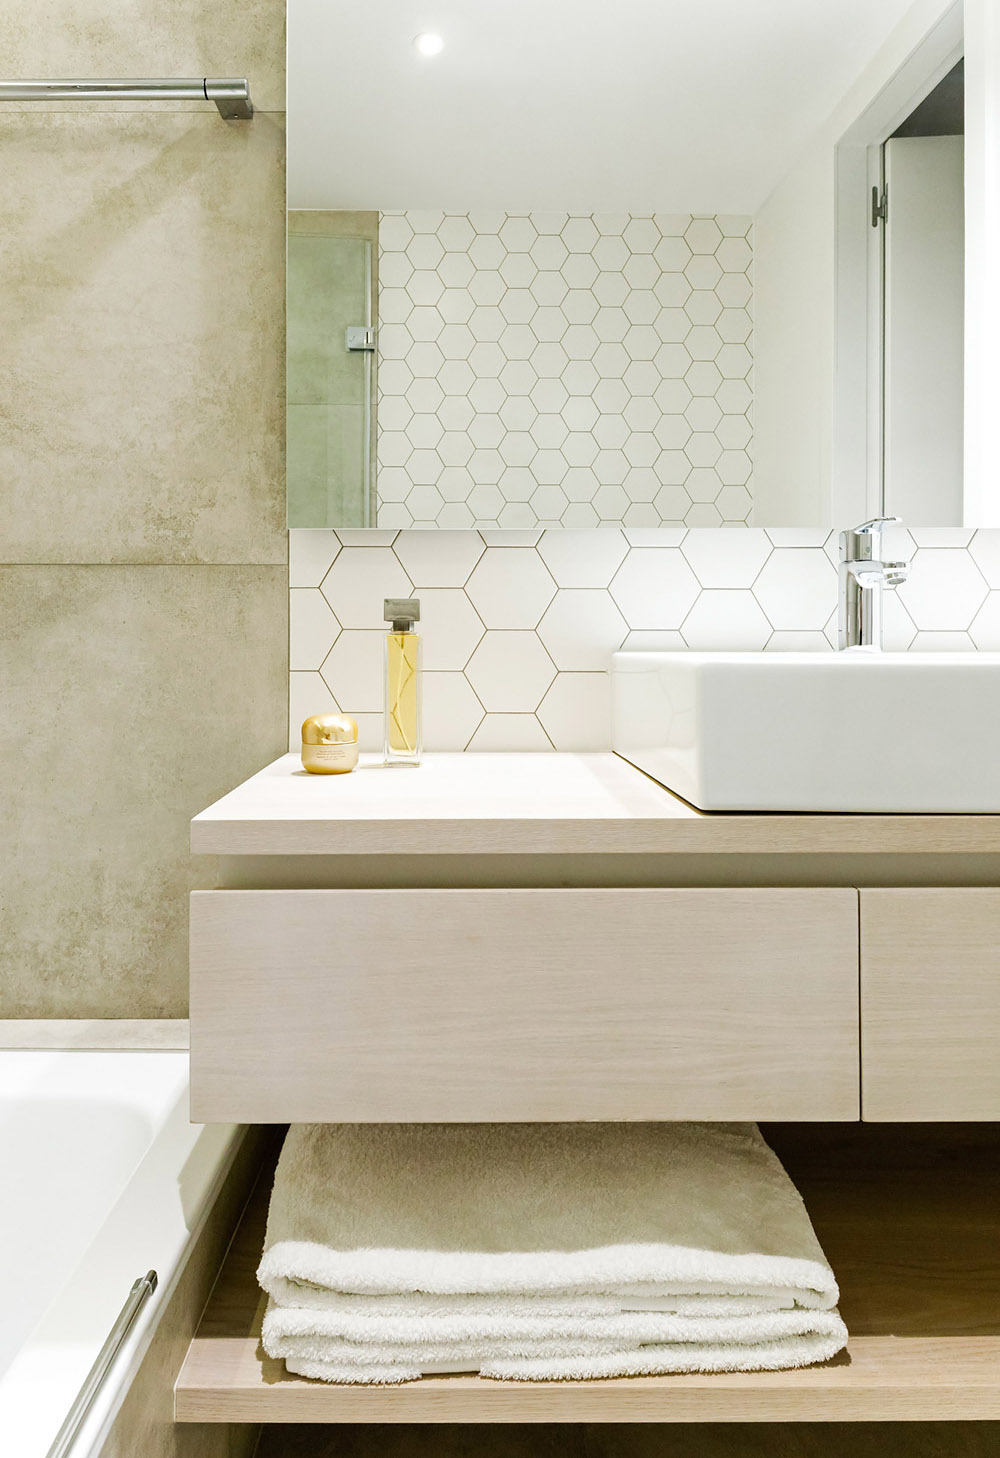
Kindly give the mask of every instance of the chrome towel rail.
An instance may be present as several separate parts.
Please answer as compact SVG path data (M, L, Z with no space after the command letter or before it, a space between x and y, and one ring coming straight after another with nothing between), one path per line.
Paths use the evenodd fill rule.
M214 102L223 118L229 120L252 118L254 111L247 78L147 79L132 80L84 79L0 81L0 101L182 101L205 100Z
M127 1298L48 1451L47 1458L64 1458L68 1454L121 1346L144 1303L156 1290L158 1279L156 1270L151 1270L134 1282Z

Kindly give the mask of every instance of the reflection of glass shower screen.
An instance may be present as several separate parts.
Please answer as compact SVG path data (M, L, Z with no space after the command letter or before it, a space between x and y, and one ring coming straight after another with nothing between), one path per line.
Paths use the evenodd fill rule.
M372 244L364 239L335 236L321 229L336 226L336 219L322 213L290 213L287 258L287 483L289 527L368 526L373 520L371 467L372 449L373 353L368 349L348 349L347 330L372 326Z

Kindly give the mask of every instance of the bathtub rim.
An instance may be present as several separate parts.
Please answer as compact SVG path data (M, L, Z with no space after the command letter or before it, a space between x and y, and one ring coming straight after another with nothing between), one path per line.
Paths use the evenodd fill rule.
M0 1019L0 1051L188 1051L190 1044L189 1019Z
M44 1458L134 1279L151 1267L158 1271L159 1285L133 1324L70 1449L70 1458L88 1458L99 1453L246 1137L244 1125L192 1125L189 1118L189 1082L186 1050L145 1044L95 1048L76 1046L2 1049L18 1057L35 1052L84 1059L89 1052L105 1058L183 1061L184 1067L168 1105L158 1106L150 1143L74 1269L41 1316L0 1382L0 1413L13 1421L12 1437L22 1458ZM122 1103L132 1103L137 1085L131 1084L123 1065ZM192 1183L186 1192L182 1177L187 1172ZM133 1074L141 1081L141 1066Z

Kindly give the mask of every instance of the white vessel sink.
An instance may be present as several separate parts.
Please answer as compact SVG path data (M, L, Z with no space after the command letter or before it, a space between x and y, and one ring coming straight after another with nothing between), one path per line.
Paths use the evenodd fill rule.
M1000 812L1000 653L881 653L856 649L838 653L616 652L612 657L612 747L618 754L697 807L706 810L868 812Z

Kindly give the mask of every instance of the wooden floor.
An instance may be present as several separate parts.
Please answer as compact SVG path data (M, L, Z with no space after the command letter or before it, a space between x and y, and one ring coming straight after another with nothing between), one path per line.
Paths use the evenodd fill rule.
M921 1422L1000 1419L1000 1126L785 1125L763 1129L802 1193L842 1290L841 1310L852 1336L847 1352L826 1365L782 1373L697 1375L549 1384L495 1382L471 1376L437 1377L389 1388L335 1386L289 1376L258 1347L263 1302L253 1276L262 1246L270 1175L266 1171L241 1225L176 1385L176 1417L181 1422L405 1424Z

